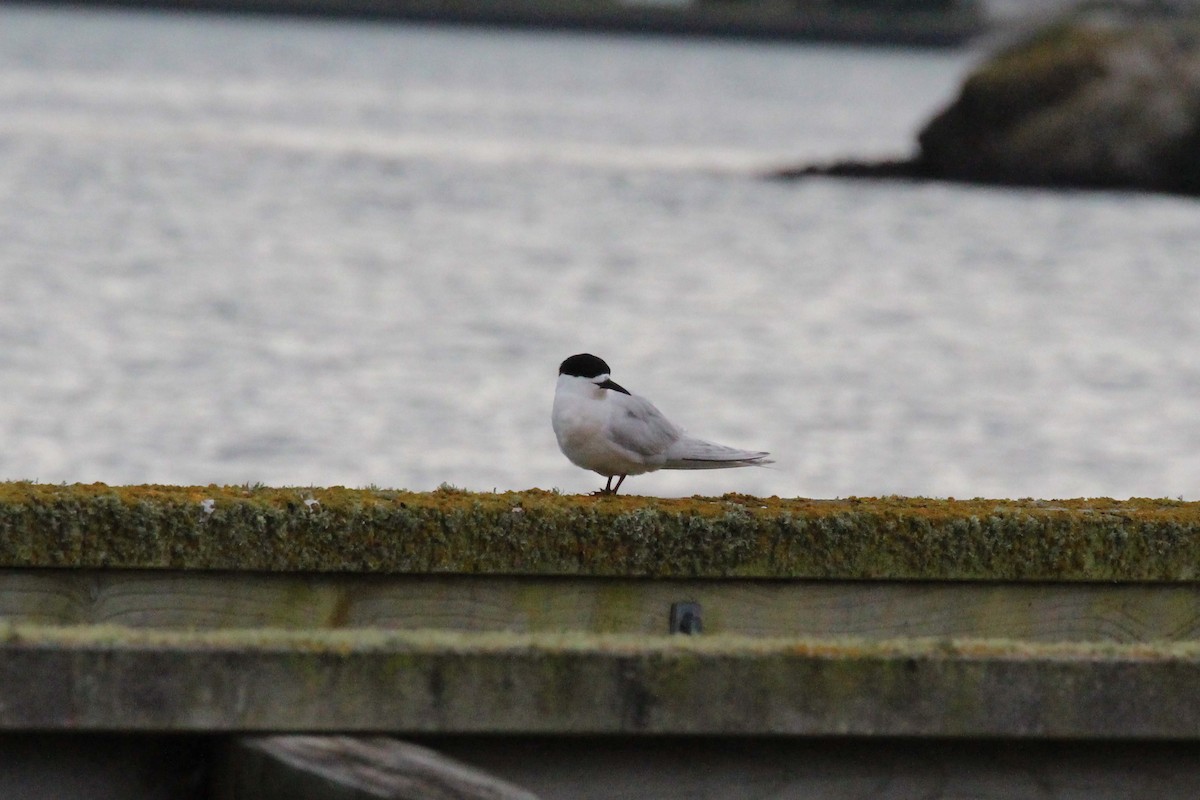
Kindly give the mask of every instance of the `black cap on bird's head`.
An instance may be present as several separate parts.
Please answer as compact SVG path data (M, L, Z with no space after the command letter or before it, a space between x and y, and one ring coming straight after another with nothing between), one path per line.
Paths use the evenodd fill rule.
M628 395L628 391L607 377L611 373L610 368L604 360L592 354L585 353L571 356L562 362L558 374L592 380L598 387ZM605 376L604 381L595 381L599 376Z
M584 353L571 356L563 361L559 369L559 374L587 378L593 378L605 374L611 374L610 366L602 359L592 354Z

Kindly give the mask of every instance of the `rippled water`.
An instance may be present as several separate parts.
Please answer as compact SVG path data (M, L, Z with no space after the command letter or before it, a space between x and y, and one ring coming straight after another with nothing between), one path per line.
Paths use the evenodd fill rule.
M813 496L892 493L968 496L1197 495L1200 481L1200 205L1174 198L818 180L784 185L755 178L763 166L839 156L905 153L920 122L951 96L973 54L516 33L262 19L2 9L0 19L0 478L74 481L272 484L592 490L603 481L566 463L547 421L558 361L579 350L603 355L622 384L649 397L696 435L776 453L774 469L644 475L625 483L631 492L665 495L735 491Z

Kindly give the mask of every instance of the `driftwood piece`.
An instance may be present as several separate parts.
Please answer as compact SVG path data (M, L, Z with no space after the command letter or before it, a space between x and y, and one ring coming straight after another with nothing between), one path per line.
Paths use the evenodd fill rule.
M217 800L363 800L383 798L394 800L538 800L532 793L424 747L384 737L310 736L239 737L229 744L214 782Z

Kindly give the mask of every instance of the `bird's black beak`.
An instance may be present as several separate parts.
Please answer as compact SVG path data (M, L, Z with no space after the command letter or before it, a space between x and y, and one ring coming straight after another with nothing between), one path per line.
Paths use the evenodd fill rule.
M618 384L609 379L597 385L601 388L607 389L630 395L628 391Z

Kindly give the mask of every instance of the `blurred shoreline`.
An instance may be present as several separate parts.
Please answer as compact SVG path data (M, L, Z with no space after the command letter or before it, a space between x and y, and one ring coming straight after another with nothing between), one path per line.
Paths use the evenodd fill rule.
M874 9L867 2L835 5L818 0L737 2L683 2L667 0L496 0L487 3L480 0L15 0L0 0L10 5L104 8L302 16L383 21L387 20L490 27L566 30L789 41L816 41L930 47L958 47L987 32L986 16L979 4L972 2L927 3L924 9L913 3L881 3Z

